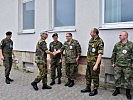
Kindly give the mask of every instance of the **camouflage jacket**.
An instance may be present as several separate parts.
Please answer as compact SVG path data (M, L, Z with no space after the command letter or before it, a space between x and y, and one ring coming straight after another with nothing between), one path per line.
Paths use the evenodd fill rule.
M124 44L121 42L116 43L116 45L114 47L112 54L112 60L111 58L112 64L115 64L119 66L121 66L125 67L123 66L127 67L131 66L132 63L133 65L133 43L130 41L129 41L125 44Z
M81 55L81 47L78 41L73 39L72 39L71 43L69 43L66 41L63 46L62 45L61 51L64 51L65 55L65 63L76 63L76 58Z
M104 48L104 43L102 39L98 36L96 39L91 38L88 45L87 59L88 63L92 62L90 63L95 64L98 56L98 54L103 54Z
M35 62L38 63L46 63L47 58L47 54L45 52L47 49L48 51L47 44L44 39L40 39L37 44L36 47L36 53Z
M49 51L53 52L58 50L61 49L62 45L63 44L59 41L55 42L54 41L50 43L49 47ZM61 54L57 54L56 56L51 56L52 61L53 60L57 60L61 59Z
M2 40L1 43L0 48L2 51L3 56L6 57L12 57L13 43L14 42L10 39L6 39L6 38Z

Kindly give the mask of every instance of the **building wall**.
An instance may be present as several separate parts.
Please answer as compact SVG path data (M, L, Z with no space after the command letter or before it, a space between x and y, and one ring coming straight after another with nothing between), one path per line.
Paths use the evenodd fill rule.
M39 38L39 33L45 29L49 29L50 24L50 11L49 6L50 0L36 0L35 3L35 34L18 34L19 30L19 21L18 16L19 18L19 13L18 0L2 0L0 4L0 40L2 40L5 36L5 32L7 31L11 31L13 32L13 36L12 38L14 42L14 50L16 50L18 54L17 57L20 59L21 65L23 61L33 62L34 61L32 58L33 57L34 59L35 46ZM90 38L91 38L89 34L92 27L94 27L98 28L102 26L101 21L102 23L102 6L103 6L100 0L76 0L76 23L75 27L76 31L75 32L71 32L73 33L73 37L79 41L81 45L82 49L82 56L86 56L86 54L88 46L88 42ZM105 43L105 48L103 57L107 57L103 60L102 69L101 68L102 73L101 77L103 77L104 79L105 73L105 68L109 68L106 65L111 66L110 61L110 59L106 59L111 57L112 50L115 43L119 41L119 39L118 37L120 32L124 30L129 32L129 40L133 40L133 35L132 33L133 29L100 29L100 36L103 40ZM82 64L81 62L79 69L79 73L85 75L86 64ZM62 42L64 42L65 38L65 33L67 32L58 32L59 34L59 40ZM47 40L48 44L52 41L52 37L51 37L53 33L49 33L49 36ZM31 57L25 54L25 53L26 50L28 54L33 56L31 58L31 60L27 60L24 58ZM83 57L85 59L81 60L84 62L87 60ZM25 56L21 56L24 54ZM112 71L112 69L109 70Z

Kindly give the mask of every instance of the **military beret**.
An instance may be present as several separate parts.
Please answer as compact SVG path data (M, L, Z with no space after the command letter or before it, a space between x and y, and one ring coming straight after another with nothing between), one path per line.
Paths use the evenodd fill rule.
M6 35L12 35L12 32L8 31L7 33L6 31Z

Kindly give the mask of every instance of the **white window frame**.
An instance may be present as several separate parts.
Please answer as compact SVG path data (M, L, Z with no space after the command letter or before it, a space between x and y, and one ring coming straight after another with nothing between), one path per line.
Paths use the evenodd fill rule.
M35 32L35 28L33 29L28 29L24 30L23 27L23 3L29 2L33 0L19 0L18 5L18 9L19 7L18 12L18 34L34 34ZM33 22L35 23L35 21ZM35 0L35 1L36 1L37 0ZM34 25L35 25L36 24L34 24Z
M123 22L109 23L104 23L104 16L105 10L104 12L105 6L104 7L105 3L105 0L102 0L102 27L99 28L102 29L117 29L126 28L124 29L129 28L133 28L133 22Z
M62 26L62 27L55 27L55 23L54 23L55 21L54 21L55 14L54 14L55 12L54 12L54 3L55 1L54 0L49 0L49 9L50 11L49 11L49 16L50 16L49 18L51 18L49 19L49 32L67 32L67 31L69 32L70 31L70 32L76 31L75 26ZM76 16L75 16L75 24L76 24ZM76 13L76 10L75 10L75 13ZM75 1L75 2L77 2ZM76 4L75 4L76 5ZM75 14L76 15L76 14Z

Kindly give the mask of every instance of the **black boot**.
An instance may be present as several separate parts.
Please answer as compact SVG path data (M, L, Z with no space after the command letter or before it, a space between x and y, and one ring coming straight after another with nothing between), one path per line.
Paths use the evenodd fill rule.
M118 96L116 95L120 94L120 89L121 88L117 87L116 88L112 95L114 96Z
M53 88L47 85L48 84L43 84L42 89L51 89Z
M81 93L91 92L91 88L87 86L85 89L81 90Z
M36 82L32 82L31 85L33 86L34 90L36 90L37 92L38 88L37 83Z
M89 96L94 96L98 94L98 93L97 89L94 89L94 90L90 92Z
M130 93L130 89L126 89L126 95L127 99L131 100L132 98L131 94Z
M5 80L6 84L10 84L10 81L7 77Z
M61 84L61 79L59 78L58 80L58 84Z
M51 86L55 84L55 80L51 80L53 81L50 83Z
M8 80L11 82L15 81L14 80L8 77Z
M68 82L63 86L69 86L71 81L68 77Z
M71 81L68 87L73 87L75 85L74 80L71 80Z

